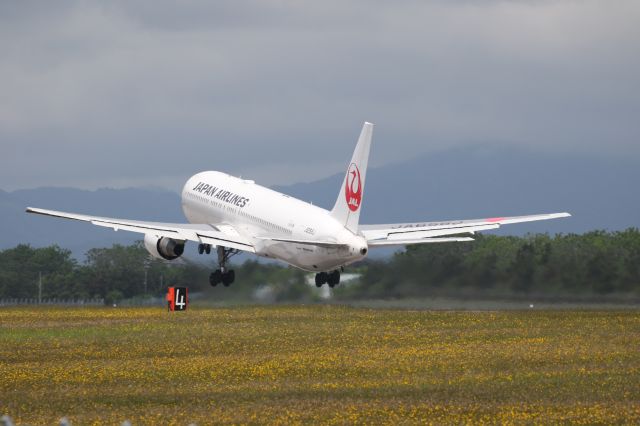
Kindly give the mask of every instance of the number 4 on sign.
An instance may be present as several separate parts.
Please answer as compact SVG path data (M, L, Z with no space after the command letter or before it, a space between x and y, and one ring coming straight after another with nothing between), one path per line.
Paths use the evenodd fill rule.
M166 299L168 303L168 309L171 311L183 311L187 309L188 299L188 287L169 287L167 293Z
M185 300L185 295L180 293L180 289L176 289L175 294L175 301L176 299L175 305L178 309L179 310L184 310L186 305Z

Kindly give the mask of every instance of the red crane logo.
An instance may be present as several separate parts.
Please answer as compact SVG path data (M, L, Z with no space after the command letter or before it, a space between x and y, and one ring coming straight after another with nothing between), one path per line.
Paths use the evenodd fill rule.
M359 209L361 201L362 195L362 189L360 173L359 169L355 163L351 163L346 177L345 186L345 193L347 204L350 210L355 212Z

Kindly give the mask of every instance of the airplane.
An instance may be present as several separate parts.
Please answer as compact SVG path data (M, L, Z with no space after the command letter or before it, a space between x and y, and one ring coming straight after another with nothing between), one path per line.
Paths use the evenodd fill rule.
M144 234L144 245L151 255L159 259L174 260L182 255L187 241L198 243L198 254L210 254L213 247L217 254L218 267L209 277L210 284L229 286L235 280L235 271L228 267L229 258L242 251L271 259L276 259L303 270L316 273L315 282L318 288L327 283L331 288L340 283L340 274L344 267L365 258L371 248L416 244L473 241L472 235L477 232L496 229L503 225L517 223L568 217L569 213L558 213L465 220L428 221L412 223L361 225L359 219L362 206L373 127L373 123L365 122L340 187L336 202L330 211L257 184L252 180L243 179L218 171L204 171L189 178L183 188L181 195L182 209L188 223L160 223L93 216L28 207L25 212L87 222L99 226Z

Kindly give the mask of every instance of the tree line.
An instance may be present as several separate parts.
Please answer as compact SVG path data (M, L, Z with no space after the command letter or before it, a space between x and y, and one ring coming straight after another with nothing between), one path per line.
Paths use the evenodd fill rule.
M640 297L640 232L636 229L616 232L595 231L579 235L575 234L511 236L477 235L475 242L413 245L385 259L369 260L348 268L361 274L357 281L335 287L334 297L342 300L385 298L451 296L514 297L525 295L556 297L596 297L613 295ZM319 297L315 287L306 285L310 274L285 265L248 260L235 266L237 281L229 288L211 288L208 284L208 275L214 267L215 257L207 257L207 263L195 262L183 258L170 262L150 258L142 242L127 246L117 245L89 250L83 263L76 260L70 251L56 246L37 248L22 244L10 249L0 251L0 298L35 298L38 293L38 279L42 273L42 297L47 298L105 298L107 303L146 295L161 296L169 285L184 286L218 300L249 300L258 296L275 301L313 301Z
M523 237L487 235L475 235L475 241L466 243L412 245L388 259L370 262L365 270L361 279L362 285L355 289L344 289L343 296L349 298L461 296L477 296L495 297L529 295L555 297L595 297L612 295L640 297L640 233L637 228L619 232L594 231L583 234L561 234L554 236L543 234L528 235Z
M249 260L239 265L233 265L237 272L237 278L233 286L216 291L208 285L209 274L214 268L215 256L206 257L206 262L195 262L183 257L173 261L165 261L151 257L141 241L128 246L114 244L111 248L96 248L88 251L83 263L74 258L71 251L55 246L36 248L23 244L10 249L0 251L0 298L37 298L40 276L42 280L42 298L75 299L103 298L108 305L121 299L141 298L147 296L164 296L168 286L186 286L193 292L207 291L218 300L250 300L261 286L270 288L271 300L298 300L304 297L306 289L302 284L305 279L305 272L272 263L267 264Z

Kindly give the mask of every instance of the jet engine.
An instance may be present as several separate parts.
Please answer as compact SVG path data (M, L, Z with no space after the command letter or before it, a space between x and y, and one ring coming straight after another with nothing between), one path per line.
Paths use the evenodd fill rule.
M181 240L176 240L165 237L159 237L145 233L144 242L145 247L150 254L158 259L173 260L179 257L184 253L185 241Z

